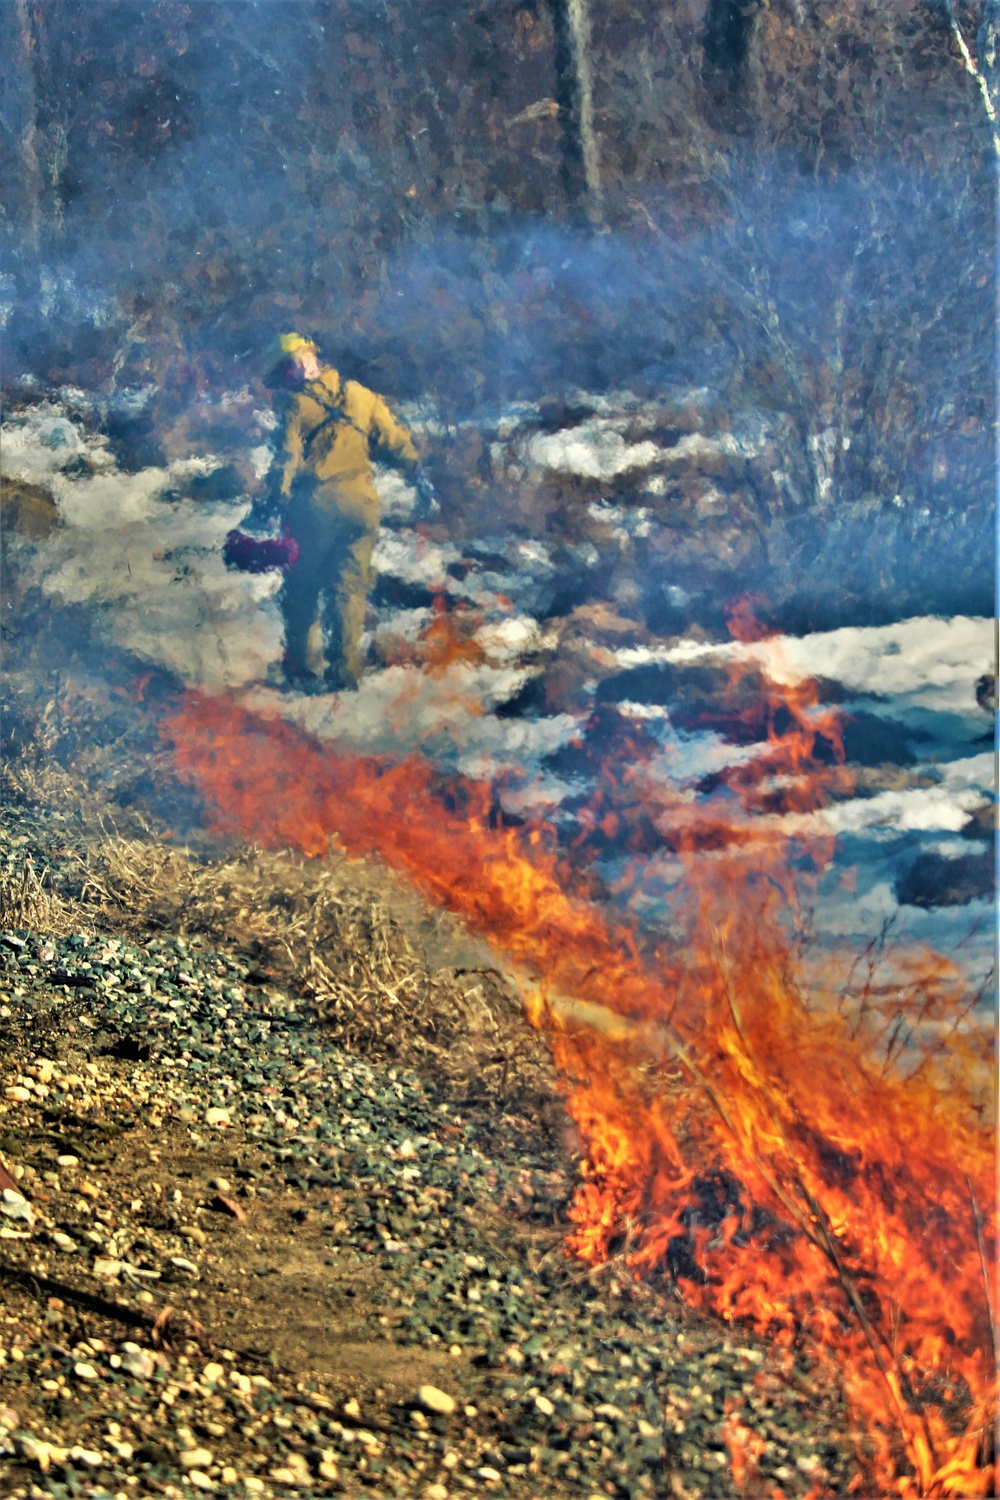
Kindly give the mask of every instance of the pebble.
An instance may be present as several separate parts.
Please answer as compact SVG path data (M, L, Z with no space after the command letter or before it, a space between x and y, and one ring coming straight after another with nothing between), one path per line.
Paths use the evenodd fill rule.
M180 1451L177 1456L177 1461L180 1468L186 1470L205 1470L211 1467L214 1461L212 1452L205 1448L196 1447Z
M126 1342L121 1345L121 1366L127 1373L140 1380L149 1380L153 1375L156 1369L156 1363L155 1356L148 1350L132 1342Z
M457 1407L457 1402L451 1395L430 1384L424 1384L419 1387L416 1394L416 1400L423 1409L434 1413L447 1416L453 1414Z
M94 1275L102 1279L115 1280L120 1277L123 1267L123 1262L117 1259L102 1257L95 1257L92 1268Z
M34 1215L30 1205L21 1193L14 1189L4 1188L0 1199L0 1213L16 1222L21 1222L32 1227L34 1223Z

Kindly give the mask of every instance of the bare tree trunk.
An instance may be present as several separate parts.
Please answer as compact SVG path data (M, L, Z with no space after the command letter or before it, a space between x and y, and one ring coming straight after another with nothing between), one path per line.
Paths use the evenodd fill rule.
M581 204L590 223L599 224L602 219L602 201L599 154L594 128L590 47L590 28L587 0L550 0L555 36L555 58L557 81L557 99L563 124L564 176L570 200Z
M27 0L16 0L16 16L19 46L14 65L20 73L20 88L23 104L23 122L20 139L20 152L22 165L26 218L25 244L30 251L37 253L40 239L42 182L37 145L37 110L35 73L33 59L35 43Z

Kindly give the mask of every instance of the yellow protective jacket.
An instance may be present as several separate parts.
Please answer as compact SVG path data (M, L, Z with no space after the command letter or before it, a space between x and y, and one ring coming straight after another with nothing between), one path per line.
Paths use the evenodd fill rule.
M418 455L407 429L393 416L383 399L354 380L342 381L338 371L327 366L316 381L309 382L291 396L285 409L273 474L282 498L289 499L295 479L310 475L316 482L315 498L321 506L338 507L338 493L351 509L357 502L377 501L372 469L372 452L401 468L410 478L418 466Z

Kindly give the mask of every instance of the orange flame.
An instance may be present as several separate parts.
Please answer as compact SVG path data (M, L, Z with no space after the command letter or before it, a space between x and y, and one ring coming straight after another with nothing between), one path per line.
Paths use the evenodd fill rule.
M321 857L334 834L349 853L376 853L482 931L537 979L528 1012L547 1027L588 1159L572 1211L571 1250L592 1263L620 1253L638 1274L672 1270L692 1303L837 1367L854 1415L863 1483L903 1497L991 1495L994 1471L986 1451L996 1376L991 1300L996 1239L990 1036L977 1026L956 967L932 955L910 958L886 990L871 980L854 996L837 981L835 965L803 982L796 964L795 924L805 854L819 870L830 851L822 844L790 847L775 813L813 811L847 786L840 766L815 767L816 736L838 748L839 728L806 685L772 691L757 772L729 776L725 800L708 812L659 777L649 753L604 782L574 850L560 855L552 829L503 826L489 785L440 776L417 755L396 764L321 747L278 719L251 714L232 701L190 694L163 729L175 745L178 768L206 795L215 829ZM596 905L587 865L591 836L638 838L651 829L688 863L690 892L684 943L655 949ZM726 1432L738 1485L750 1485L756 1472L757 1440L732 1411Z

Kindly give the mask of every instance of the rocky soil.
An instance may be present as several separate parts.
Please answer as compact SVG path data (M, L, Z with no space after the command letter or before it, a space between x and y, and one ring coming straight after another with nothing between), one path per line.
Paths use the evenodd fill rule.
M394 1037L361 1018L354 1027L307 995L247 920L223 913L230 938L196 933L206 880L226 890L227 854L189 856L203 882L178 880L174 905L131 912L108 908L110 844L99 859L86 819L48 789L44 807L8 775L0 946L0 1149L2 1153L0 1423L3 1492L17 1495L341 1492L444 1497L471 1490L517 1495L722 1496L736 1493L729 1460L744 1421L764 1438L760 1480L791 1498L822 1478L843 1494L849 1465L837 1397L734 1330L693 1318L670 1285L635 1284L619 1264L591 1270L568 1258L562 1245L579 1162L539 1037L494 995L495 1024L471 1042L483 1076L433 1050L418 1022L419 1001L393 1012ZM428 955L428 931L436 932L433 975L457 985L473 950L456 926L445 932L414 898L390 920L388 949ZM342 896L371 901L378 872L343 862L336 871ZM428 1012L442 1003L427 965L410 964ZM358 979L359 1012L371 1005L370 982ZM347 924L342 959L363 939ZM495 1063L516 1042L521 1067ZM130 845L142 894L140 844ZM273 856L268 878L276 885L283 858Z

